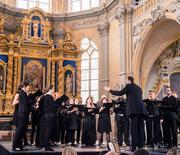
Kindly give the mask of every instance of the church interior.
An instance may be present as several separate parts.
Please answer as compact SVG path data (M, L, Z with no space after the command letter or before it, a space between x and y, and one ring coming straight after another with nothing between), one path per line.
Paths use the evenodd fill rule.
M104 91L104 86L109 86L114 90L120 90L125 87L128 76L133 76L135 81L142 89L143 95L143 99L147 98L149 90L153 90L160 100L164 97L166 87L170 86L175 94L180 97L180 0L0 0L0 139L2 144L5 141L11 141L13 127L12 123L14 108L12 102L19 85L25 81L30 83L30 89L33 93L37 87L42 90L48 86L53 85L56 92L61 96L65 94L70 98L75 98L79 100L82 105L86 105L86 100L89 95L93 96L95 104L100 101L102 95L106 95L110 101L114 96ZM111 114L111 121L112 129L111 138L115 143L117 134L114 114Z

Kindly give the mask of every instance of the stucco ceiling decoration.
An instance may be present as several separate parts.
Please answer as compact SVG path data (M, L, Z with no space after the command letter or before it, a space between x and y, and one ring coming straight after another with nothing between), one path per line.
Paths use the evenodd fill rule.
M175 0L177 1L172 2L170 6L168 7L167 11L175 14L177 22L180 24L180 0Z
M146 18L142 20L142 21L138 23L134 26L133 27L133 37L134 49L136 49L137 45L141 42L142 38L141 35L144 31L145 29L151 25L155 24L155 23L160 21L164 19L165 15L165 9L161 6L157 6L156 8L151 11L151 15L150 18Z

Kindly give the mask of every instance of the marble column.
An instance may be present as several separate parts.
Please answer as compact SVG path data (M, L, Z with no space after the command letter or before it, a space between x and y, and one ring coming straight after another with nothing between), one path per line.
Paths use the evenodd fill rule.
M104 94L108 95L108 93L104 91L104 86L108 86L109 84L109 23L107 22L104 23L100 25L97 25L97 29L99 33L100 37L100 42L99 59L99 97Z

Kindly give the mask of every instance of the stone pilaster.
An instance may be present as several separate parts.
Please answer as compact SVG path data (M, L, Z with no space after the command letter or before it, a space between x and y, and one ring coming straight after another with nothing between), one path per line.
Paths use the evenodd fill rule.
M107 22L103 23L99 25L97 25L97 29L99 33L100 37L100 42L99 59L99 94L100 96L104 94L108 95L108 93L104 91L104 86L108 86L109 84L109 24L110 23Z
M117 19L119 23L120 41L120 61L120 74L119 72L120 80L120 85L124 85L126 81L127 76L132 74L132 8L128 5L128 1L125 6L120 9L118 14L117 14L115 18Z

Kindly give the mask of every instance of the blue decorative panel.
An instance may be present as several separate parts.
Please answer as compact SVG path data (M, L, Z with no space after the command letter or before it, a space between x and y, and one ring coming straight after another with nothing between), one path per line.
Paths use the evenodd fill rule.
M0 55L0 59L6 63L8 63L8 56L6 55Z
M70 60L64 60L63 65L64 67L68 65L70 65L75 68L76 68L76 61Z

